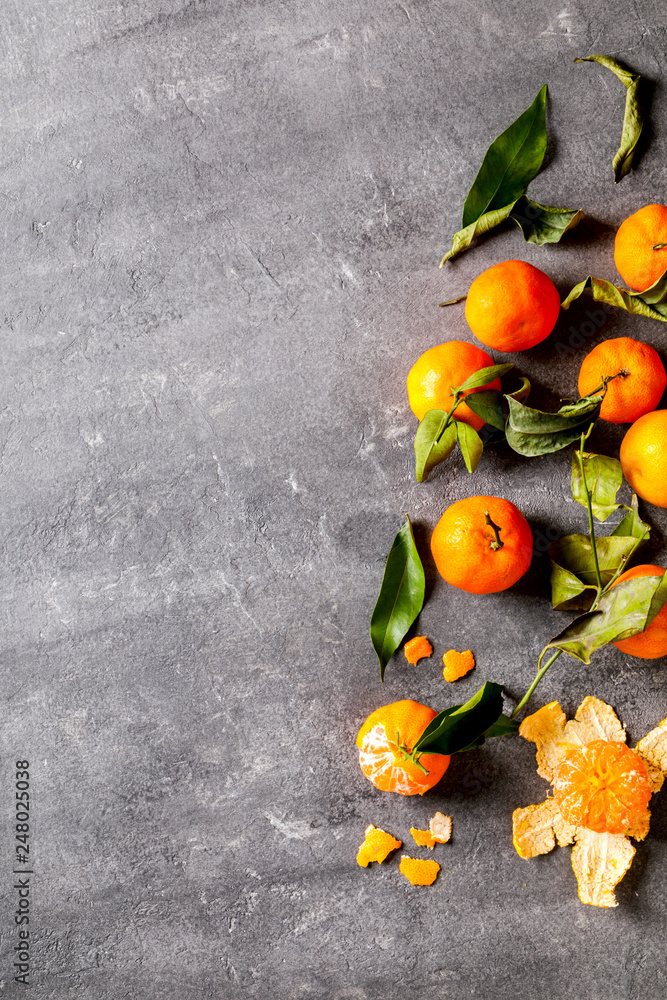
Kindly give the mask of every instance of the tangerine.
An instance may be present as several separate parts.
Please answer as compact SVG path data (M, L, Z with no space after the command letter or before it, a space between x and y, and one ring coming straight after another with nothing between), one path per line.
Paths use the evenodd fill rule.
M604 340L584 358L579 372L578 389L581 397L593 394L608 379L600 413L601 418L612 423L630 423L656 408L667 385L667 374L659 355L652 346L628 337Z
M650 204L642 208L624 220L617 231L615 239L614 256L615 265L623 280L630 288L640 292L645 291L658 280L667 268L667 206L659 204Z
M420 421L430 409L450 410L453 401L452 389L458 387L472 374L482 368L495 365L493 359L482 349L465 341L453 340L429 349L415 362L407 377L407 387L410 408ZM467 423L477 431L485 424L464 402L460 402L455 411L456 418ZM501 384L498 378L486 385L463 393L463 399L471 392L477 392L483 389L501 389Z
M577 746L568 751L557 771L554 782L554 796L564 820L576 826L583 826L599 833L623 834L627 832L646 811L652 790L646 765L639 754L619 741L595 740L583 746Z
M620 460L624 476L634 491L646 501L660 507L667 507L667 410L659 409L645 414L637 419L626 432L620 447Z
M643 659L654 659L667 654L667 604L659 612L645 631L613 643L618 649L627 654ZM665 572L664 568L657 565L643 564L626 571L614 582L613 587L626 580L647 576L663 576Z
M443 514L434 530L431 541L431 549L436 566L442 577L450 584L469 593L481 594L499 592L512 586L528 569L532 558L533 538L530 526L518 508L508 500L490 496L477 496L455 502Z
M515 352L529 349L544 340L553 330L560 311L560 297L551 279L542 271L525 261L511 260L494 265L474 279L467 296L465 310L466 319L475 336L485 345L501 352Z
M428 725L437 714L433 709L411 700L402 700L382 707L371 713L361 727L357 736L356 743L360 750L359 757L362 772L378 789L405 795L423 794L435 785L447 770L451 757L433 753L413 754L413 748Z

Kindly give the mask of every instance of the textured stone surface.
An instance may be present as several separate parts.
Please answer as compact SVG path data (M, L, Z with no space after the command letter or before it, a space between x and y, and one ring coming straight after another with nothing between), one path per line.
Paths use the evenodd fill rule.
M613 279L613 231L626 214L664 196L666 175L665 8L659 0L489 2L353 0L151 0L93 4L86 0L7 0L0 15L3 83L2 402L3 709L3 866L0 974L10 997L14 901L10 874L13 760L30 757L34 799L33 997L395 1000L458 997L657 998L665 995L664 941L667 804L656 799L653 829L618 892L620 909L600 912L579 903L567 848L527 863L511 847L511 811L545 793L529 743L508 739L455 760L440 787L420 802L378 794L358 772L353 741L359 722L380 703L411 696L440 708L454 697L442 680L438 658L448 647L473 648L478 666L454 691L462 701L487 677L503 682L515 697L529 684L539 648L564 619L549 609L544 554L512 592L477 599L446 587L427 564L432 593L421 624L435 644L435 658L417 669L392 661L382 690L366 630L387 551L404 511L412 513L422 544L447 503L472 493L500 493L519 504L537 534L584 528L583 511L569 501L567 454L528 463L501 449L485 457L473 480L458 460L418 487L412 473L413 418L405 396L405 373L422 350L445 339L469 336L461 307L436 309L496 261L518 256L548 270L563 293L588 272ZM459 222L462 201L488 144L529 102L545 80L549 84L547 165L530 190L539 202L583 208L590 220L562 247L534 248L508 228L439 272L437 264ZM556 697L569 713L589 692L611 702L636 740L667 715L665 662L638 662L611 648L586 669L563 659L544 682L535 705ZM574 393L583 350L604 337L631 334L665 348L667 332L661 324L614 314L589 340L577 334L592 304L584 300L562 318L549 343L513 361L535 382L538 405ZM353 861L368 822L405 840L438 808L454 817L454 840L436 851L443 870L432 889L409 887L396 862L362 871ZM653 138L637 172L614 187L609 163L619 140L624 90L610 73L572 58L595 51L617 55L653 81ZM615 453L623 428L597 429L592 445ZM578 350L556 363L555 347L574 335ZM659 562L665 516L651 508Z

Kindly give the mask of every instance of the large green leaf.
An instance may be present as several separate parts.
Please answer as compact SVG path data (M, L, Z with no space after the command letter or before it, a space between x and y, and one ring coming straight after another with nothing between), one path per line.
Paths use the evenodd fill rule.
M381 679L383 682L386 664L399 647L410 627L423 607L425 592L425 577L422 563L418 553L409 517L406 516L406 522L396 535L387 559L379 595L371 617L370 630L371 641L379 660Z
M613 158L612 165L615 183L619 182L631 169L637 144L643 127L643 116L639 99L640 75L631 72L609 56L595 54L581 58L576 58L573 62L578 63L589 61L596 62L613 72L626 88L626 98L621 141L620 146Z
M549 643L546 649L559 649L587 664L591 663L591 656L598 649L608 644L644 632L667 601L667 573L662 576L648 576L625 580L602 595L596 609L577 618Z
M457 442L457 434L455 421L450 422L444 430L448 415L447 411L435 409L427 412L420 423L415 436L414 446L416 465L416 478L419 483L423 482L435 466L449 457Z
M456 421L456 428L460 450L463 456L468 472L473 473L477 467L481 458L483 451L483 443L479 435L473 427L463 421Z
M603 279L599 279L589 276L584 280L576 285L561 304L562 308L566 309L588 289L592 292L594 300L608 305L626 310L630 313L667 322L667 270L647 291L634 293L618 287Z
M471 393L466 399L466 403L471 410L489 425L499 430L504 430L505 424L505 415L502 403L504 394L497 390L484 390L477 393Z
M540 170L546 150L547 139L546 126L546 100L547 88L544 84L533 102L488 148L478 173L464 203L462 222L462 229L473 224L483 215L513 203L524 193L528 185Z
M616 502L616 496L623 480L623 476L620 462L616 459L593 453L583 452L581 458L583 465L586 483L591 495L592 512L596 519L603 522L620 507ZM583 506L587 507L586 491L581 473L580 456L579 450L574 450L572 457L572 476L571 481L573 498Z
M585 215L582 210L571 210L541 205L523 195L512 207L508 217L518 224L521 229L526 242L541 245L558 243L563 235L575 227Z
M526 457L532 457L551 453L562 449L580 438L582 433L587 430L598 415L603 396L599 394L594 396L585 397L574 404L561 407L557 413L551 414L531 408L508 395L505 396L509 406L509 416L506 427L507 441L514 451Z
M499 730L488 735L508 735L507 726L502 720L503 707L502 686L493 682L486 682L466 704L453 706L438 714L424 731L413 749L413 753L435 753L450 755L480 745L490 728L496 725Z

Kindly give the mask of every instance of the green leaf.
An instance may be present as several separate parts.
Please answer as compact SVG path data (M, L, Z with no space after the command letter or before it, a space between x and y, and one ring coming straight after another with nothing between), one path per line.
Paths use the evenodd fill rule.
M468 377L461 385L454 390L456 393L467 392L474 389L488 385L495 380L502 377L514 367L514 363L505 363L498 365L490 366L479 369Z
M473 473L477 467L481 458L483 451L483 443L479 435L473 427L463 421L456 421L456 430L458 438L459 446L469 473Z
M486 682L466 704L453 706L438 714L424 731L413 749L413 753L435 753L450 755L480 745L490 727L499 722L503 712L502 686L492 682Z
M622 505L628 512L623 519L611 533L615 536L631 536L637 539L646 540L650 534L650 526L641 519L638 512L638 502L636 494L633 494L631 506Z
M637 144L641 134L643 125L643 117L639 99L640 76L629 71L609 56L596 54L581 58L576 58L573 62L578 63L589 61L594 61L607 68L616 75L626 88L626 98L622 132L621 144L612 161L612 166L615 183L619 182L631 169Z
M598 649L608 644L643 632L653 620L667 601L667 573L662 576L649 576L626 580L614 586L600 598L597 608L577 618L549 643L546 649L559 649L587 664L591 663L591 656Z
M562 406L557 413L551 414L528 407L511 396L505 396L509 406L509 416L505 430L508 443L513 450L526 457L548 454L560 450L577 440L598 416L603 396L599 394L594 396L581 398L576 404Z
M524 196L512 206L509 216L521 229L526 242L541 245L558 243L563 235L577 225L585 215L582 210L571 210L542 205Z
M515 203L511 203L502 208L491 212L487 212L474 222L456 233L453 238L451 250L443 256L439 266L442 267L447 262L469 247L475 237L480 236L502 223L508 218Z
M448 458L456 445L457 437L455 422L451 422L442 433L449 412L435 409L427 412L420 423L415 436L414 445L416 464L416 478L419 483L423 482L435 466Z
M485 390L470 394L466 399L467 406L487 424L499 430L504 430L505 424L505 415L502 404L503 394L497 390Z
M406 514L406 522L396 535L387 559L379 595L371 617L370 630L371 641L379 660L381 679L383 682L386 664L399 647L403 639L423 607L425 592L425 577L422 563L417 550L410 520Z
M603 522L621 506L616 503L616 496L624 478L619 460L602 455L583 452L582 457L586 483L591 494L592 513L598 521ZM580 451L574 450L572 457L572 493L574 500L587 508L587 499L579 461Z
M594 300L612 306L623 309L632 314L641 315L667 323L667 270L650 288L643 292L637 293L622 289L603 279L599 279L589 276L584 280L576 285L561 304L562 308L566 309L588 289L592 292Z
M531 382L526 378L522 376L520 388L511 393L507 394L508 395L519 402L524 402L529 397L531 389Z
M596 577L592 544L589 535L572 534L560 538L549 546L549 554L551 563L552 605L557 610L581 610L589 608L597 592ZM637 539L631 536L612 535L595 539L601 579L603 587L610 583L617 573L627 562L637 547Z
M466 198L463 209L462 228L468 227L486 214L515 202L525 191L530 182L540 170L546 150L547 139L546 128L546 100L547 88L544 84L533 102L489 147L473 184Z

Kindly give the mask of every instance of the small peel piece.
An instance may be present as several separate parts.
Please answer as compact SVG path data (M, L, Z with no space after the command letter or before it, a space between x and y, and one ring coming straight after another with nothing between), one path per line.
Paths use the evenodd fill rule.
M421 847L426 847L432 850L435 846L436 841L429 830L422 830L414 828L410 828L410 832L416 844Z
M432 646L426 637L422 636L416 636L404 644L404 652L408 663L412 665L417 665L418 661L423 658L427 658L431 656L433 651Z
M578 827L576 835L576 842L571 855L572 866L578 881L579 897L582 903L607 908L616 907L618 903L614 894L614 890L629 868L636 850L624 834L597 833L584 827Z
M557 701L546 705L523 720L519 728L519 734L526 739L536 744L537 750L536 754L538 766L538 774L549 781L553 781L557 769L565 755L565 749L558 745L562 740L566 722L566 717Z
M651 811L647 808L646 811L637 819L632 827L626 831L626 836L631 837L639 841L645 839L649 831Z
M558 842L559 846L567 846L573 842L576 828L563 819L554 798L549 798L541 803L513 810L513 842L519 856L525 860L550 852Z
M581 703L576 711L574 720L570 720L565 726L562 739L570 744L584 745L597 740L626 743L626 732L613 709L603 701L592 696L587 696Z
M436 812L429 822L429 830L434 840L438 843L446 843L451 839L452 829L452 818L440 812Z
M646 763L653 790L658 791L662 786L667 770L667 718L652 730L636 745L635 749Z
M429 886L435 881L440 870L440 865L433 860L415 859L403 854L400 863L399 870L408 880L412 885Z
M461 652L451 649L443 655L443 665L444 663L443 675L446 681L452 682L464 676L475 667L475 661L472 652L468 650Z
M365 840L359 848L357 856L357 863L362 867L367 867L372 862L383 862L391 852L402 846L402 841L396 839L389 834L371 824L365 829Z

